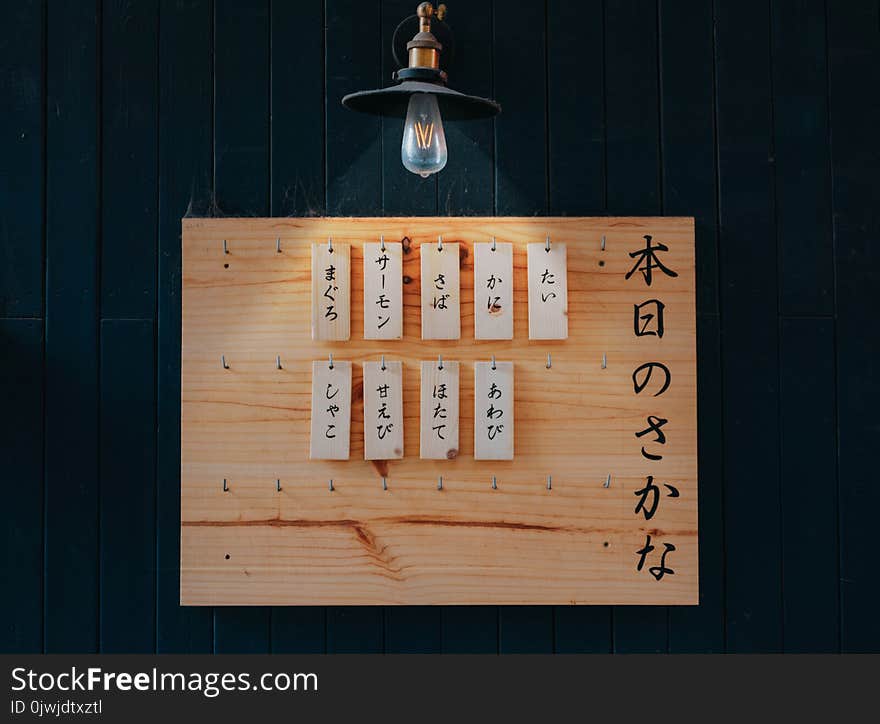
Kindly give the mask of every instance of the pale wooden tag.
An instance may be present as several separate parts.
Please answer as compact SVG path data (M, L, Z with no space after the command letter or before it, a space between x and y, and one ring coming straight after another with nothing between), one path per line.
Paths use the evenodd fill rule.
M334 360L332 370L327 359L312 362L312 385L310 455L310 459L345 460L349 459L350 438L352 366L351 362Z
M491 362L476 362L474 366L474 431L475 437L474 458L478 460L512 460L514 456L514 377L513 362L495 362L495 370Z
M313 340L338 341L347 341L350 337L350 247L346 244L333 243L331 253L329 243L312 243L311 293L311 327Z
M458 456L459 446L459 362L443 361L441 370L437 360L421 362L420 448L420 458L425 459L453 459Z
M513 339L513 252L511 243L475 243L474 248L474 327L475 339L488 339L509 340Z
M568 339L567 266L567 249L565 243L553 242L548 252L544 243L528 243L528 291L529 339Z
M364 362L363 367L364 395L364 460L378 460L399 459L403 457L404 445L403 403L402 398L402 363L398 361L386 361L384 371L381 362Z
M402 244L387 243L383 252L380 243L365 243L363 247L364 251L364 339L384 339L393 340L402 338L403 324L402 291Z
M421 265L421 315L422 339L460 339L460 290L459 243L443 243L442 250L436 242L427 242L420 245Z

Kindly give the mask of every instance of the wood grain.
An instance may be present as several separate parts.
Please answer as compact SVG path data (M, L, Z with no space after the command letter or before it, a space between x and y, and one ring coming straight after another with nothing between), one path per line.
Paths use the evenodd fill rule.
M689 218L388 218L190 219L183 221L182 468L181 512L182 520L181 600L185 605L697 603L696 394L693 221ZM516 458L512 461L475 461L473 417L461 415L459 450L454 460L420 460L418 407L404 405L404 458L392 461L364 461L362 361L375 361L383 353L403 362L404 400L419 400L419 362L443 357L461 364L461 406L473 410L473 363L495 357L516 363ZM351 245L353 269L362 269L362 241L380 236L404 245L404 320L403 340L363 341L363 307L352 306L352 342L312 342L308 315L311 241L329 236ZM329 354L353 362L351 457L345 461L308 461L311 363ZM548 234L567 243L569 295L569 339L545 341L528 340L526 245ZM514 245L514 338L510 341L473 340L473 244L493 238ZM439 233L460 249L462 340L421 341L419 246L435 243ZM656 275L648 295L639 274L624 280L646 233L670 247L663 259L679 276ZM665 335L636 338L633 333L633 305L653 296L665 302ZM670 389L659 397L633 394L633 370L656 359L673 371ZM644 428L647 414L669 419L664 457L647 468L636 433ZM646 474L677 486L679 498L663 498L652 520L633 514ZM659 581L635 565L647 534L661 551L665 540L677 546L667 561L675 571ZM362 276L352 275L352 298L362 299ZM218 240L225 238L236 253L224 256ZM222 493L223 477L236 481L230 492ZM227 371L219 363L221 353L234 362Z

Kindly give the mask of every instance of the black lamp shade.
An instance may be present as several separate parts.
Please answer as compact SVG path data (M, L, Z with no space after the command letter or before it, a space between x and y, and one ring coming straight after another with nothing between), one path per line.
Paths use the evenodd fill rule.
M342 102L347 109L371 114L405 118L409 97L414 93L431 93L437 96L440 110L444 120L473 120L493 117L501 111L500 105L493 100L464 94L437 83L412 80L406 80L387 88L355 92L343 97Z

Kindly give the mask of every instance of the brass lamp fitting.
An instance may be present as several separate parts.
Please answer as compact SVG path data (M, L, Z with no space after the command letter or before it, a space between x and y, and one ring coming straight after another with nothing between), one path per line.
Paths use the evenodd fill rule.
M435 13L433 5L428 2L422 2L417 8L420 30L407 45L409 68L422 68L439 69L439 56L442 46L431 32L431 19ZM437 13L438 18L442 19L446 12L446 5L440 4Z

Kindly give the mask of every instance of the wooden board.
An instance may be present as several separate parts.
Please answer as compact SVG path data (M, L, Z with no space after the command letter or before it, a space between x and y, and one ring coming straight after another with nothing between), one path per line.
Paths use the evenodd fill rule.
M697 603L696 392L693 219L684 218L467 218L186 219L183 223L181 554L181 602L186 605L509 604L693 604ZM311 242L328 239L351 245L351 299L363 300L362 243L377 241L382 233L388 243L403 243L404 315L403 340L363 340L363 305L352 303L350 342L311 341L309 313ZM346 461L309 460L311 368L330 355L353 364L351 451ZM515 364L515 459L474 460L473 364L493 356ZM362 363L382 356L403 362L404 458L390 461L364 461ZM474 340L472 244L492 239L513 244L515 334L511 341ZM568 340L528 340L526 246L547 236L567 246ZM460 363L460 446L453 460L424 460L419 457L420 361L438 358ZM457 242L461 264L461 340L421 341L420 245L436 244L439 233L450 249ZM664 336L634 334L634 308L653 298L663 301ZM656 255L675 277L653 268L650 288L639 269L646 234L669 249ZM653 432L639 437L649 416L666 420L662 447ZM651 362L661 363L672 373L669 388L659 394L665 374ZM673 571L656 578L667 543L673 545L664 562ZM654 505L648 475L658 489L656 509L648 520L644 511ZM634 393L649 371L653 374L641 394Z

